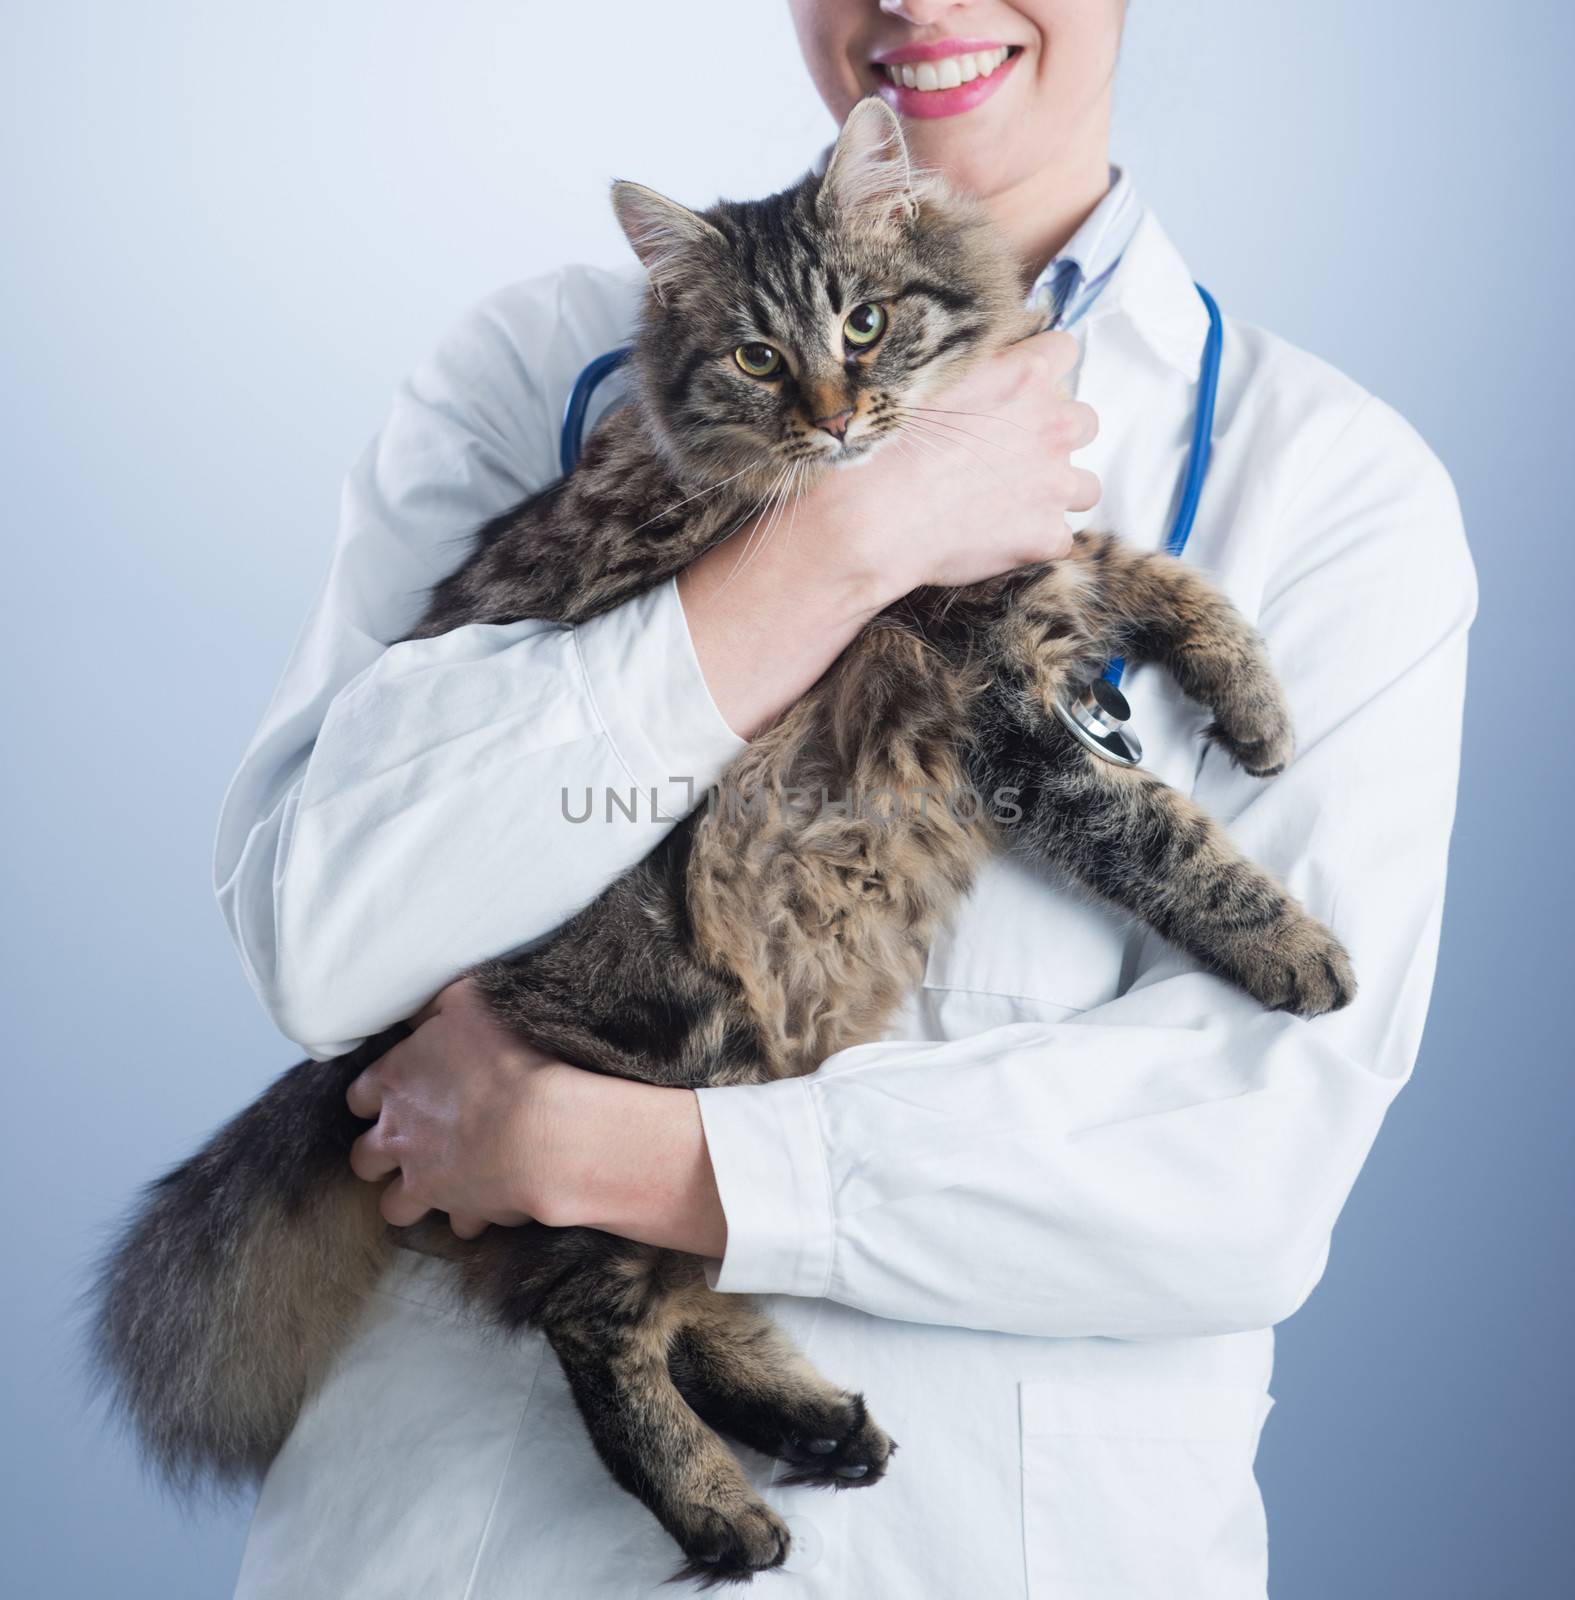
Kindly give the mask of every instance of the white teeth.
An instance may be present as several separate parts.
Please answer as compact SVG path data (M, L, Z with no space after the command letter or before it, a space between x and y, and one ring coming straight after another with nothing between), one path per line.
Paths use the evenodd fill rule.
M891 84L925 92L955 88L976 78L989 76L1005 62L1010 52L1006 46L990 50L970 53L912 65L886 65L884 70Z

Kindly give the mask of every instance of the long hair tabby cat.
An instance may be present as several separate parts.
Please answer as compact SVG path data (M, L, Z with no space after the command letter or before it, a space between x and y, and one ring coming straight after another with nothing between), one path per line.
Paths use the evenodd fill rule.
M1342 947L1191 802L1147 773L1094 759L1048 713L1051 701L1117 655L1161 661L1214 714L1211 737L1252 773L1272 774L1290 752L1288 715L1255 633L1196 573L1103 536L1080 536L1071 558L960 591L916 593L872 623L814 689L742 753L725 781L734 802L702 808L543 945L473 974L501 1020L537 1046L588 1069L671 1085L735 1084L809 1072L831 1053L875 1036L920 976L925 950L988 852L1006 848L1061 867L1269 1005L1314 1015L1347 1003L1354 986ZM985 354L1033 331L1015 265L979 210L911 172L896 119L875 99L850 114L826 172L767 200L694 213L636 185L617 185L614 205L651 278L635 352L634 397L599 426L575 472L484 529L467 564L438 587L415 638L474 622L587 619L675 574L776 492L899 433L907 408ZM242 1478L267 1466L401 1241L346 1163L360 1124L345 1107L345 1086L406 1031L396 1027L336 1062L299 1064L188 1161L154 1185L103 1268L95 1329L102 1367L150 1453L176 1481ZM862 1402L821 1377L747 1299L710 1293L697 1260L583 1229L496 1229L463 1244L431 1222L403 1241L451 1257L465 1301L502 1329L540 1326L557 1354L602 1460L668 1529L702 1579L743 1579L783 1561L787 1529L755 1492L719 1432L791 1463L792 1480L844 1486L879 1480L893 1448ZM1002 828L988 807L909 803L803 808L789 796L993 795L1013 791L1021 819ZM840 454L812 418L842 408L855 414Z

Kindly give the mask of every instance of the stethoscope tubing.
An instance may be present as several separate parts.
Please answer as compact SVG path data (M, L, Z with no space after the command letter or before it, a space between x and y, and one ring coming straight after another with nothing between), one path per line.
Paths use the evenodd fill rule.
M1216 301L1201 284L1194 284L1210 320L1200 363L1197 400L1188 457L1176 513L1164 546L1167 553L1179 559L1185 550L1195 522L1211 459L1213 429L1223 348L1223 320ZM1125 660L1119 657L1108 664L1102 677L1114 687L1119 687L1125 672Z
M566 403L560 431L560 464L562 475L567 478L577 464L581 453L586 416L596 390L604 380L625 363L631 354L632 346L623 346L599 355L586 365L577 377Z

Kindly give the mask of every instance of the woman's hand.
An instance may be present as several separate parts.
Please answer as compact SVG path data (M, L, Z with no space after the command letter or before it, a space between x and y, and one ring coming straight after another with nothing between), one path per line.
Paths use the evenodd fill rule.
M821 554L885 604L921 585L964 586L1023 566L1064 557L1072 547L1066 513L1093 509L1101 495L1096 475L1071 463L1071 454L1097 437L1097 417L1091 407L1068 396L1063 383L1078 359L1077 341L1064 332L1046 332L1017 343L978 366L951 388L910 409L897 443L877 451L867 466L831 474L818 486L829 524L821 532Z
M809 688L873 615L919 585L963 585L1066 554L1072 545L1066 514L1093 508L1100 496L1099 480L1069 459L1098 432L1093 409L1068 397L1062 383L1078 358L1075 339L1052 331L1031 337L988 359L954 386L914 408L902 434L859 465L827 474L792 507L760 518L703 554L680 577L679 590L702 672L721 715L735 732L749 738Z
M391 1225L408 1227L434 1208L448 1212L455 1233L470 1238L492 1223L518 1224L528 1219L530 1149L555 1070L568 1070L513 1037L494 1022L473 985L462 981L443 990L413 1021L415 1031L360 1075L346 1093L350 1110L376 1124L351 1147L351 1166L358 1176L372 1182L393 1175L381 1199L381 1212Z
M394 1226L410 1226L434 1209L446 1211L456 1235L473 1238L489 1224L517 1225L531 1219L553 1226L587 1225L660 1246L720 1256L726 1231L693 1092L605 1077L562 1063L521 1042L497 1022L473 984L464 979L443 990L413 1021L416 1030L353 1082L346 1095L352 1112L377 1124L352 1146L351 1168L368 1182L393 1177L382 1195L381 1214Z

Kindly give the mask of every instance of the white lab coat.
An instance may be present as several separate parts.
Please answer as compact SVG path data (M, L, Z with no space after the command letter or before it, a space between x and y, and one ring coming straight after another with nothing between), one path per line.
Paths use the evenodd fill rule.
M778 1487L771 1462L749 1463L797 1536L790 1565L759 1592L825 1600L1262 1600L1267 1537L1251 1464L1269 1399L1273 1325L1297 1309L1321 1273L1334 1221L1421 1038L1439 934L1474 578L1449 477L1404 420L1335 371L1256 328L1227 320L1212 469L1187 559L1214 576L1264 631L1300 727L1296 763L1267 785L1241 775L1198 739L1205 717L1155 668L1133 671L1128 688L1151 768L1196 797L1348 942L1362 989L1349 1011L1311 1023L1265 1011L1131 922L1016 864L994 863L929 959L925 981L888 1040L835 1056L811 1079L701 1092L704 1122L730 1227L716 1288L757 1293L827 1375L862 1391L902 1448L885 1483L851 1494ZM465 533L553 476L561 405L583 362L626 337L637 295L633 276L574 269L501 292L470 317L399 393L389 423L350 478L329 578L225 805L218 846L219 894L257 992L284 1031L324 1056L406 1014L470 963L547 933L653 846L665 821L569 823L587 787L656 791L669 817L740 748L709 700L672 585L577 629L527 622L388 647L418 616L425 587L458 563ZM676 1551L645 1511L602 1472L542 1339L489 1340L453 1314L442 1265L411 1256L379 1293L372 1318L273 1466L257 1509L239 1587L244 1600L511 1600L665 1595ZM1103 425L1084 458L1106 485L1094 522L1155 548L1170 524L1191 427L1205 318L1183 261L1149 216L1083 323L1079 389Z

